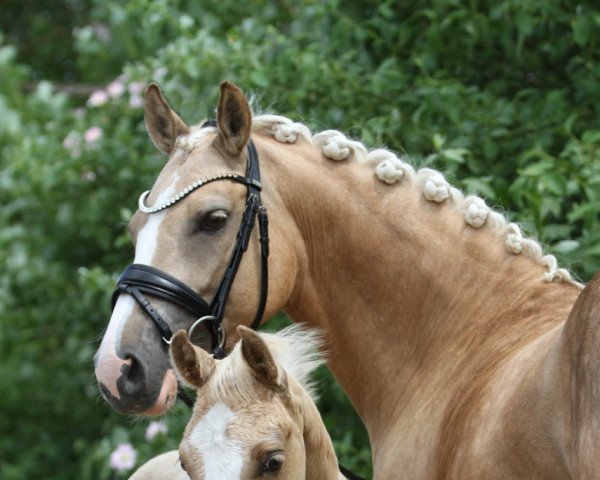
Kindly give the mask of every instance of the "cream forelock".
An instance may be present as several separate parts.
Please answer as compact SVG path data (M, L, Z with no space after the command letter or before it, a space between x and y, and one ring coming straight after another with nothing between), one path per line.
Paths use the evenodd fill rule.
M293 325L275 333L259 333L265 342L278 366L297 381L305 389L312 399L316 399L314 384L311 380L311 373L325 362L318 350L322 343L319 332L297 325ZM210 387L216 398L238 398L244 401L252 401L254 394L255 380L242 356L241 347L239 341L230 354L220 362L216 371L210 382Z

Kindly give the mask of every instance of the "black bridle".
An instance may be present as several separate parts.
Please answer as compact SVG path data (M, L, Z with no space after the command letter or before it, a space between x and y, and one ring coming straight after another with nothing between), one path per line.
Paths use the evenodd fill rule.
M247 249L257 217L259 225L259 239L261 247L261 276L259 300L255 316L250 328L256 329L260 325L266 304L268 288L268 265L269 247L267 210L262 204L260 195L261 185L258 153L251 139L247 146L246 176L231 174L214 176L201 182L201 186L214 181L227 180L241 183L247 186L246 203L232 253L224 273L210 303L206 301L185 284L167 273L151 266L140 264L130 264L119 276L112 298L113 310L119 296L123 293L131 295L156 326L163 340L168 344L174 333L145 295L162 299L180 306L198 318L190 328L189 336L198 325L204 324L211 337L211 348L213 356L218 359L224 357L226 336L222 324L227 300L243 255ZM214 126L215 122L206 122L203 126Z

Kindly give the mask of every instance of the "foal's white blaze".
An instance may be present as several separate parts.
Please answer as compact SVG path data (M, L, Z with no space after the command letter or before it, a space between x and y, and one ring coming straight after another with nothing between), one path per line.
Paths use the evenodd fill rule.
M190 436L190 446L203 460L205 475L205 480L240 480L243 466L242 446L227 436L226 431L229 424L235 418L235 414L223 403L219 402L210 408L194 428Z

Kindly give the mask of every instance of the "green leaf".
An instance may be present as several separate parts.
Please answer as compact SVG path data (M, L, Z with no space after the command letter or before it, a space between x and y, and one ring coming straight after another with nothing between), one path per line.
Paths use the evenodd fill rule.
M569 222L573 222L581 219L590 215L596 216L600 211L600 204L590 203L584 203L576 206L570 212L567 217Z
M557 243L552 247L554 251L563 254L572 252L578 249L581 245L579 241L575 240L564 240Z
M520 174L524 176L538 176L543 173L553 169L554 167L554 160L547 158L545 158L537 162L528 166L520 171Z
M438 152L441 151L445 143L445 138L441 135L439 133L435 133L432 139L434 150Z
M576 16L572 26L573 30L573 37L576 43L583 47L587 43L590 37L593 28L592 19L586 14L580 14Z
M446 149L442 150L441 155L447 160L451 162L458 163L464 163L465 159L465 156L469 154L469 150L462 148L452 148L450 149Z
M480 178L471 177L471 178L462 179L462 183L465 187L467 193L472 194L478 194L488 199L492 200L496 200L496 193L489 183Z
M559 174L561 173L547 171L542 175L540 175L539 181L544 190L555 195L560 196L565 195L567 186L567 180L564 175Z
M588 130L584 131L581 137L582 142L595 145L596 144L600 144L600 130Z

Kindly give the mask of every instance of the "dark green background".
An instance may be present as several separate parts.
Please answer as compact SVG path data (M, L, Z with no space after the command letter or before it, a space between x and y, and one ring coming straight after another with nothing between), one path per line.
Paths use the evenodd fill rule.
M98 397L91 360L109 316L109 299L116 273L133 258L125 227L140 192L150 186L164 161L147 140L140 107L130 106L128 93L100 107L86 106L87 97L125 72L129 83L159 78L171 102L190 123L213 113L220 79L231 79L256 96L255 108L278 112L315 129L338 128L374 147L384 145L410 157L418 165L433 165L464 190L479 194L518 221L585 281L600 267L600 10L596 3L535 0L385 2L359 1L236 1L172 0L2 1L0 53L0 479L103 479L127 477L109 469L109 454L119 443L132 442L140 462L176 443L189 413L182 407L168 417L169 434L147 443L143 438L147 421L118 416ZM320 406L343 463L365 476L371 473L367 438L339 388L324 373ZM79 156L72 155L62 144L67 135L77 140L92 125L103 128L103 137L95 147L81 146Z

